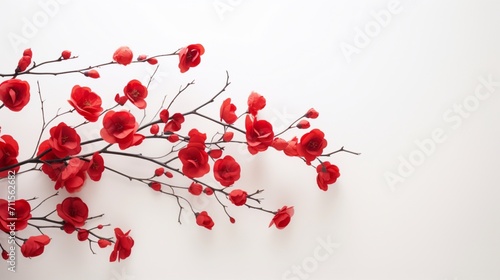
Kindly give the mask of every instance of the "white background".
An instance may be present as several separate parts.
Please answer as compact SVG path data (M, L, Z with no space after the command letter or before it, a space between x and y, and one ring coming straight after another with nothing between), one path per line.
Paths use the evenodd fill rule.
M464 1L401 1L382 28L372 16L388 9L389 1L231 1L227 0L187 1L42 1L2 2L0 23L1 73L12 72L24 48L32 47L35 62L55 58L67 48L80 58L56 69L108 62L117 46L127 45L137 54L167 53L192 43L202 43L207 49L200 66L180 75L176 58L163 58L148 99L150 112L156 111L165 93L171 98L180 86L194 79L197 83L178 101L176 109L183 111L209 98L223 86L227 69L233 82L224 97L231 96L241 112L252 89L267 97L268 104L262 115L279 128L314 106L321 114L312 126L324 129L332 151L342 146L363 153L360 157L341 153L329 159L340 167L342 177L328 192L321 192L315 184L315 172L298 160L293 160L273 151L253 158L239 149L233 150L243 168L241 185L250 190L265 188L263 206L272 210L285 205L295 205L296 213L290 225L283 231L267 227L271 216L262 212L230 208L238 222L232 226L213 197L192 202L200 210L209 210L217 223L212 231L199 227L186 214L183 226L177 223L177 206L174 200L109 173L99 184L89 183L79 195L88 203L92 215L106 213L105 217L92 223L111 223L125 230L130 229L136 243L130 258L120 263L108 263L110 248L91 253L86 244L58 231L47 231L53 238L43 255L32 259L18 258L17 274L9 273L4 263L0 269L0 279L371 279L471 280L500 278L499 148L500 86L496 83L481 101L473 95L482 78L500 82L499 49L500 4L494 0ZM47 114L53 115L58 108L69 109L66 102L73 84L90 86L110 105L114 97L132 77L146 81L154 66L133 65L128 68L114 66L101 70L101 79L93 80L76 75L57 77L29 77L32 88L40 81ZM14 114L4 108L0 113L2 133L13 135L21 144L21 157L30 157L40 125L40 105L34 89L31 102L22 112ZM39 173L18 177L18 198L45 197L53 193L53 183ZM315 259L323 241L329 241L337 245L321 262ZM429 154L425 155L416 143L429 139L436 130L441 133L440 143L426 141ZM109 159L114 164L132 172L139 172L136 164ZM84 138L96 136L98 127L79 130ZM359 32L372 31L367 44L360 44ZM220 100L204 112L217 117ZM68 194L63 193L45 205L50 208ZM340 46L356 48L356 53L346 55ZM190 118L191 127L201 127L206 123ZM387 179L388 174L399 176L400 181L391 184ZM453 111L466 102L463 115ZM152 151L166 148L160 143ZM36 234L32 228L22 234ZM401 167L406 160L411 166ZM293 274L299 268L303 274Z

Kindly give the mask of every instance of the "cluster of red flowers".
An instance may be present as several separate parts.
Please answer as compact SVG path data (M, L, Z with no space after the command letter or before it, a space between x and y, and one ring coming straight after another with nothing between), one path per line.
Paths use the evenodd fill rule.
M241 188L234 188L241 176L241 166L235 157L224 152L224 143L244 143L250 154L254 155L270 148L283 152L286 156L299 158L316 169L316 181L319 188L324 191L340 177L338 166L318 158L333 154L323 154L328 143L321 129L314 128L299 137L295 136L287 140L280 136L290 129L310 129L309 120L320 116L316 110L310 109L284 131L277 133L270 122L260 117L259 112L266 107L266 99L257 92L250 92L244 112L237 115L237 107L229 97L220 104L219 119L206 118L222 126L223 130L215 135L222 135L207 142L207 134L192 127L185 136L181 132L187 115L197 113L197 109L187 113L169 112L169 107L158 110L158 118L141 127L133 114L127 110L114 110L127 102L144 111L147 107L148 87L134 78L123 87L123 94L118 94L113 98L117 105L105 110L100 95L87 86L75 85L70 92L68 102L72 108L69 112L75 111L86 120L83 124L98 122L101 118L100 138L83 141L75 127L61 122L49 129L47 138L39 143L37 155L26 161L18 161L19 145L13 137L7 134L0 136L0 178L6 177L9 172L17 173L24 164L41 164L40 170L55 183L55 190L64 189L73 195L83 188L88 177L94 181L99 181L107 168L102 155L111 152L107 149L115 144L122 151L141 144L149 138L162 138L177 146L176 155L165 163L148 158L146 159L157 164L153 177L145 178L128 177L122 173L117 173L145 184L155 191L169 194L189 204L189 200L172 191L176 188L185 190L192 196L222 194L235 206L244 206L273 214L269 227L284 228L289 224L294 213L294 206L285 206L275 211L253 206L250 201L261 203L256 196L261 190L251 194ZM99 247L104 248L114 243L114 248L110 256L110 261L125 259L130 255L134 242L128 231L124 233L120 228L114 228L115 239L101 237L91 231L103 229L102 225L92 228L85 228L89 219L89 209L80 197L68 197L55 206L55 210L61 221L50 220L46 217L36 217L37 220L55 223L68 234L76 233L78 240L97 243ZM30 100L30 83L15 77L28 74L40 65L31 64L32 52L29 48L24 52L12 77L0 84L0 109L5 107L15 112L21 111ZM198 65L205 50L201 44L192 44L171 54L155 56L139 55L135 61L131 48L119 47L112 56L114 62L98 65L117 64L126 66L133 63L146 62L152 65L158 64L157 56L177 55L179 59L178 66L181 74ZM50 237L44 234L25 239L20 251L26 257L34 257L43 253L44 247L50 243ZM30 203L25 200L16 200L16 231L25 229L32 218ZM7 200L0 200L0 230L9 233L8 220L13 218L7 212ZM215 224L207 211L196 212L192 211L198 225L211 230ZM160 180L160 176L173 177L175 172L189 178L188 186L174 186ZM108 144L105 148L81 155L83 145L102 140ZM61 73L77 73L95 79L101 77L95 66ZM201 179L212 171L213 176L221 187L207 185ZM54 63L73 58L70 51L63 51L58 59L46 63ZM141 154L127 154L116 151L115 154L146 160ZM234 141L235 133L242 133L245 141ZM242 116L244 129L236 128L236 123ZM236 220L226 212L226 206L221 203L232 224ZM142 130L148 127L151 135L146 135ZM169 165L176 161L180 164L179 168ZM315 159L320 163L313 167ZM172 192L167 192L165 187L171 188ZM220 95L222 89L212 100ZM41 232L41 228L34 225Z

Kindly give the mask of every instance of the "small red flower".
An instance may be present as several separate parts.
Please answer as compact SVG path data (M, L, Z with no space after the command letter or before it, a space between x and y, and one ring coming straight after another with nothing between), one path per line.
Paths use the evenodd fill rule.
M229 195L229 199L233 204L237 206L241 206L245 204L247 200L247 192L244 191L239 189L234 189L236 190L232 190Z
M273 224L279 229L282 229L286 227L289 223L294 213L294 209L292 205L292 207L283 206L282 208L278 210L269 225L270 228Z
M50 242L50 238L46 235L40 235L38 236L33 236L29 237L27 241L25 241L21 247L21 252L24 257L28 258L35 257L41 255L44 251L45 246L49 244Z
M306 129L310 127L310 123L306 120L300 120L298 124L297 122L297 128L302 129Z
M236 109L235 105L231 103L231 98L226 98L228 99L224 100L220 108L220 121L224 120L225 122L229 124L233 124L237 119L238 118L236 114L235 113Z
M172 115L172 119L168 122L166 124L164 128L164 132L175 132L180 130L182 124L185 120L184 116L180 113L174 113L176 114Z
M28 225L28 221L32 218L31 211L31 207L29 203L24 199L20 199L15 201L9 205L8 201L4 199L0 199L0 230L6 232L17 231L25 229ZM14 211L8 211L10 207L14 208ZM15 228L11 228L11 224L15 224Z
M196 223L200 226L204 227L210 230L211 230L214 225L214 223L212 219L208 214L206 211L202 211L202 212L197 214L196 217Z
M2 251L1 255L4 260L6 260L10 257L9 256L7 252L8 251L3 250Z
M152 189L156 191L160 191L161 189L161 184L158 182L152 182L150 183L149 184L149 185Z
M214 191L212 188L208 187L206 187L203 191L206 195L211 196L209 195L213 195Z
M157 58L152 57L152 58L147 59L147 62L152 65L156 65L158 62Z
M171 172L167 171L166 173L165 171L165 176L168 178L173 178L173 174Z
M202 185L201 185L198 183L192 182L188 190L191 194L196 195L196 196L201 194L203 189Z
M253 115L257 115L258 111L262 109L266 106L266 99L261 95L255 92L251 92L248 99L248 112Z
M307 164L308 164L322 154L323 150L327 145L327 141L324 137L324 133L318 129L314 129L309 132L305 134L301 137L300 141L297 145L297 149L298 155L305 158Z
M72 193L80 191L83 186L86 179L86 171L88 168L88 162L82 160L78 158L73 158L68 161L67 166L61 171L57 179L55 187L56 190L65 187L68 192Z
M305 115L306 118L316 119L319 115L319 113L313 108L312 108L308 110Z
M232 140L234 135L234 133L229 131L224 133L222 139L224 140L222 141L228 142Z
M130 230L125 233L119 228L115 228L115 232L116 240L113 251L112 252L110 256L110 262L115 262L118 258L118 261L125 259L129 257L131 253L131 250L134 244L134 240L129 236Z
M99 181L101 178L102 174L105 169L104 161L102 156L97 152L95 152L92 157L91 161L89 162L89 166L87 170L87 173L92 181Z
M155 176L159 176L163 175L165 171L163 167L160 167L154 170L156 171L154 172Z
M273 140L272 147L279 151L283 151L288 145L288 142L281 138L277 137Z
M187 71L192 67L196 67L201 61L201 55L203 55L205 51L204 47L200 44L193 44L183 48L179 51L179 65L178 65L181 73L183 73Z
M130 112L126 111L122 111L116 112L112 110L105 114L103 121L103 127L100 132L102 138L107 142L111 144L117 143L119 144L119 148L123 150L129 147L141 144L145 137L142 135L136 133L138 128L138 124L135 119L135 118Z
M0 138L0 168L2 168L13 165L18 163L17 157L19 153L19 147L17 142L12 136L8 135L2 135ZM5 170L0 172L0 178L8 177L9 172L17 173L21 166L16 167L9 170Z
M274 135L273 129L271 124L264 120L255 120L249 115L247 115L245 123L246 133L246 138L248 146L248 149L251 154L255 154L261 151L265 151L273 143Z
M154 124L152 125L151 125L150 129L150 133L154 135L157 135L159 132L159 126L158 124Z
M284 153L289 156L298 156L297 147L298 139L297 137L293 137L292 140L288 141L287 144L287 145L284 150Z
M83 72L84 76L89 77L95 79L100 78L100 75L98 71L93 69L91 70L90 70Z
M68 197L61 202L63 203L57 204L56 209L58 216L62 219L67 223L71 224L76 227L82 227L85 223L88 217L89 210L87 205L78 197Z
M78 240L81 241L85 241L87 240L89 235L89 231L85 229L79 229L77 235Z
M169 142L174 143L178 141L179 141L179 136L176 134L172 134L168 136L167 139Z
M113 55L113 60L122 65L127 65L131 63L133 59L133 54L130 48L125 46L121 46L123 47L118 48Z
M159 113L160 117L160 118L163 123L167 123L169 118L169 113L167 109L163 109L162 111L161 109L160 115Z
M67 101L73 106L80 115L90 122L94 122L98 120L99 117L103 110L102 106L102 101L99 95L91 91L90 87L80 87L79 85L75 85L72 90L71 95L71 99Z
M241 169L239 164L235 160L232 156L227 155L222 159L218 159L215 163L213 168L214 174L215 179L223 186L227 187L233 185L235 181L237 181L240 177L240 173Z
M22 72L26 70L31 63L33 57L24 55L18 62L18 65L16 69L16 72Z
M204 133L199 132L197 129L191 129L188 134L189 138L189 141L187 147L197 147L204 150L205 146L206 134Z
M145 99L148 95L148 91L146 87L139 81L134 79L128 82L124 89L125 96L137 107L140 109L145 109L147 105Z
M335 165L334 165L327 161L325 161L317 166L316 170L318 174L317 175L317 183L320 189L324 191L328 191L328 185L335 183L338 178L340 175L339 168Z
M71 56L71 51L65 50L61 53L62 60L63 59L65 60L70 58Z
M50 135L49 142L52 148L53 153L59 158L65 158L65 157L78 154L81 150L81 146L80 144L81 140L75 129L68 126L62 121L58 126L50 128Z
M197 146L189 146L179 150L178 155L179 158L182 163L182 170L183 174L189 178L198 178L203 176L210 171L210 167L208 163L208 155L206 151Z
M208 151L208 155L213 159L217 159L221 157L222 156L222 152L224 152L220 149L215 149Z
M111 242L109 240L103 239L99 239L98 242L98 244L100 248L104 248L111 245Z
M5 81L0 84L0 101L2 101L5 107L6 107L12 111L17 112L23 109L28 103L30 99L30 85L25 81L17 79L10 79Z
M114 98L115 102L122 106L125 104L128 99L126 96L121 96L117 93Z

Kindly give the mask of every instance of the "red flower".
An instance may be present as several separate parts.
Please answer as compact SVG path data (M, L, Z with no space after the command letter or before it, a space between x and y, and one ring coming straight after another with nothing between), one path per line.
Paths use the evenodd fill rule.
M209 151L208 150L208 155L213 159L217 159L221 157L223 152L221 149L213 149Z
M63 219L65 223L69 223L76 227L82 227L85 223L88 217L88 213L89 211L87 205L78 197L68 197L61 202L63 203L57 204L56 208L58 216Z
M82 160L78 158L73 158L68 161L67 166L63 169L58 178L56 182L55 188L56 190L65 187L68 192L72 193L80 191L84 184L86 177L86 171L88 168L88 162Z
M151 57L153 58L149 58L148 57L147 62L152 65L156 65L158 62L157 58Z
M325 161L317 166L316 170L318 174L317 175L317 183L320 189L324 191L328 191L328 185L331 184L335 183L338 178L340 175L339 168L335 165L334 165L327 161Z
M272 127L270 123L264 120L255 120L249 115L247 115L245 123L246 133L246 138L248 146L248 149L251 154L255 154L261 151L265 151L273 142L274 137L274 133Z
M89 231L85 229L79 229L77 235L78 240L81 241L85 241L87 240L89 235Z
M234 135L234 133L229 131L227 132L225 132L222 137L223 141L228 142L232 140Z
M309 121L305 120L300 120L298 124L297 123L297 128L302 129L306 129L310 127L310 125Z
M19 152L19 147L17 142L12 136L8 135L2 135L0 138L0 168L2 168L13 165L18 163L17 157ZM9 172L17 173L20 168L20 165L9 170L0 171L0 178L8 177Z
M241 169L239 164L235 160L232 156L227 155L222 159L217 160L214 165L213 170L215 179L223 186L227 187L233 185L235 181L237 181L240 177L240 173Z
M161 189L161 184L158 182L150 182L149 185L152 189L156 191L160 191Z
M122 65L127 65L131 63L133 58L133 54L130 48L125 46L121 46L123 47L118 48L113 55L113 60Z
M165 134L167 132L175 132L180 130L181 129L181 125L185 120L184 116L180 113L174 113L176 114L172 115L172 119L165 125L164 130Z
M287 144L287 145L284 150L284 153L289 156L298 156L297 147L298 140L297 137L293 137L292 140L288 141Z
M301 137L300 141L297 145L297 149L298 155L305 158L307 164L310 164L311 161L315 159L322 154L323 150L327 145L327 141L324 137L324 133L318 129L314 129L309 132L305 134Z
M7 108L13 111L17 112L23 109L28 103L30 99L30 85L25 81L17 79L10 79L5 81L0 84L0 99Z
M41 235L37 236L33 236L29 237L27 241L25 241L21 247L21 252L24 257L28 258L35 257L41 255L44 251L44 247L50 243L50 238L46 235Z
M99 72L96 70L92 70L94 69L87 71L83 72L84 76L89 77L95 79L99 78L100 76Z
M159 125L155 123L156 124L151 125L150 129L150 133L154 135L158 134L159 132Z
M245 204L247 200L247 192L244 191L239 189L234 189L236 190L232 190L229 195L229 199L233 204L237 206L241 206Z
M292 205L292 207L283 206L282 208L278 210L269 225L270 228L273 224L279 229L282 229L286 227L289 223L294 213L294 209Z
M160 167L154 170L156 171L154 172L155 176L159 176L163 175L163 174L165 171L163 167Z
M59 125L50 129L50 135L49 142L53 152L58 158L65 158L65 157L78 154L81 150L80 142L81 142L80 136L77 134L76 130L68 126L62 121Z
M308 110L305 115L306 118L316 119L319 115L319 113L313 108L312 108Z
M134 79L128 82L124 89L125 96L137 107L140 109L145 109L147 105L145 99L148 95L148 91L146 87L139 81Z
M273 139L272 147L279 151L283 151L288 145L288 142L285 140L279 137L275 137L277 138Z
M172 134L168 136L167 139L169 142L174 143L178 141L179 141L179 136L175 134Z
M118 261L125 259L129 257L131 253L131 250L134 244L134 240L129 236L130 230L125 233L119 228L115 228L115 232L116 240L113 251L112 252L110 256L110 262L115 262L118 258Z
M228 99L224 100L220 108L220 121L224 120L225 122L229 124L233 124L237 119L238 118L235 113L236 109L235 105L231 103L231 98L226 98Z
M192 44L180 50L178 56L179 54L179 64L180 72L183 73L189 70L190 67L196 67L201 61L201 57L204 53L204 47L200 44Z
M198 183L192 182L188 190L191 194L196 195L196 196L201 194L203 189L203 187Z
M93 155L88 167L87 172L91 180L95 181L99 181L101 178L102 174L105 169L104 161L101 155L97 152L96 151Z
M122 111L116 112L112 110L105 114L103 121L103 127L100 132L102 138L107 142L112 144L117 143L119 144L119 148L123 150L131 146L139 145L145 137L142 135L136 133L138 128L138 124L135 119L135 118L130 112L126 111Z
M67 60L65 59L69 59L71 56L71 51L65 50L61 53L61 58Z
M248 99L248 112L253 115L257 115L258 111L262 109L266 106L266 99L261 95L255 92L251 92Z
M200 226L202 226L210 230L211 230L214 225L214 223L212 219L208 214L206 211L202 211L202 212L197 214L196 217L196 223Z
M72 90L71 95L71 99L67 101L75 108L77 112L90 122L94 122L97 121L103 109L101 106L102 102L101 98L96 93L92 92L90 88L86 87L80 87L79 85L75 85Z
M159 113L160 117L160 118L163 123L167 123L169 118L169 113L167 109L163 109L162 111L161 109L160 115Z
M53 181L57 181L62 171L65 167L65 164L62 162L53 162L47 163L42 164L42 171ZM37 156L39 156L43 153L40 159L43 161L48 161L53 160L58 158L54 153L50 145L50 140L47 139L40 144L38 151Z
M7 252L8 251L3 250L2 251L1 255L4 260L6 260L10 257L9 256Z
M121 96L117 93L115 96L115 103L116 101L119 105L123 106L126 102L129 99L125 96Z
M210 167L208 163L208 154L201 148L197 146L189 146L182 149L178 151L178 156L183 165L182 167L182 171L184 175L190 178L195 178L202 177L210 171Z
M109 240L103 239L99 239L98 242L98 244L100 248L104 248L112 244L111 243Z
M214 191L212 188L208 187L206 187L203 191L206 195L211 196L209 195L213 195Z
M18 61L18 65L16 69L16 72L22 72L26 70L31 63L32 57L30 56L25 55Z
M9 206L9 202L4 199L0 199L0 230L7 232L23 230L27 227L29 219L32 217L31 212L31 206L26 200L22 199L17 200ZM13 207L15 211L9 211L9 207ZM16 226L11 227L12 223Z
M205 146L206 134L204 133L199 132L197 129L191 129L188 134L189 138L189 141L187 147L197 147L204 150Z

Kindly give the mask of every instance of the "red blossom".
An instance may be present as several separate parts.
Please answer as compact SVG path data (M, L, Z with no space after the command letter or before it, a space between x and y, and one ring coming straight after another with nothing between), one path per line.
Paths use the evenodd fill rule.
M49 142L53 152L58 158L65 158L65 157L78 154L81 150L81 146L80 144L81 140L75 129L68 126L63 122L60 122L57 126L50 129L50 135Z
M264 120L255 120L249 115L247 115L245 123L246 133L246 138L248 146L248 149L251 154L255 154L259 152L264 151L273 143L274 135L273 129L271 124Z
M117 93L115 96L115 103L116 101L119 105L123 106L126 102L128 100L127 96L121 96Z
M140 109L145 109L147 105L145 99L148 95L148 91L146 87L139 81L134 79L128 82L124 89L124 93L127 97L134 105Z
M165 176L168 178L173 178L173 174L169 171L167 171L166 173L165 171Z
M16 69L16 72L22 72L26 70L31 63L33 57L24 55L18 62L18 65Z
M102 101L99 95L91 91L90 87L82 87L78 85L75 85L72 90L70 100L67 101L75 108L77 112L90 122L94 122L98 120L99 117L103 110L102 106Z
M158 62L159 61L155 58L154 57L147 59L147 62L152 65L156 65Z
M161 109L159 116L160 114L160 118L163 123L167 123L169 118L169 113L167 109L163 109L162 111Z
M234 189L236 190L232 190L229 195L229 199L234 205L239 206L245 205L245 204L247 200L247 192L244 191L239 189Z
M168 122L166 124L164 128L164 132L175 132L180 130L181 129L181 125L185 120L184 116L180 113L174 113L176 114L172 115L172 119Z
M320 163L316 168L317 173L317 184L321 190L326 191L328 190L328 185L335 183L340 175L339 168L335 165L334 165L327 161Z
M188 147L197 147L201 149L204 149L205 147L206 135L207 134L199 132L197 129L191 129L188 134L189 138Z
M307 164L308 164L322 154L323 150L327 145L327 141L324 137L324 133L318 129L314 129L309 132L305 134L301 137L300 141L297 145L297 149L298 155L305 158Z
M105 169L104 161L102 156L97 152L95 152L92 157L91 161L89 162L89 166L87 170L87 173L92 181L99 181L101 178L102 174Z
M163 167L160 167L154 170L156 171L154 172L155 176L159 176L163 175L165 171Z
M168 136L167 139L169 142L174 143L178 141L179 141L179 136L176 134L172 134Z
M306 129L310 127L310 125L309 121L305 120L300 120L297 124L297 128L302 129Z
M248 112L253 115L257 115L258 111L262 109L266 106L266 99L261 95L255 92L251 92L248 99Z
M57 179L55 187L56 190L65 187L69 193L74 193L80 191L84 184L86 179L86 171L88 168L88 162L82 160L78 158L73 158L68 161L67 166L60 173Z
M294 209L293 205L292 207L283 206L282 208L278 210L273 218L270 223L269 226L270 227L274 224L278 229L282 229L286 227L289 223L294 213Z
M20 199L10 203L4 199L0 199L0 230L6 232L17 231L25 229L28 225L28 221L32 218L31 211L31 207L29 203L24 199ZM14 211L9 211L9 208L14 208ZM15 224L15 227L11 227L12 224Z
M232 140L234 135L234 133L229 131L224 133L222 139L224 140L222 141L228 142Z
M23 109L28 103L30 99L30 86L28 82L22 80L16 79L10 79L5 81L0 84L0 100L4 105L6 107L12 111L17 112Z
M18 163L17 157L19 153L19 147L17 142L12 136L8 135L2 135L0 138L0 169L9 166L14 165ZM4 178L8 176L9 172L17 173L20 169L20 165L15 167L8 170L0 171L0 178Z
M78 240L81 241L85 241L87 240L89 235L89 231L85 229L79 229L77 235Z
M211 230L214 225L214 223L212 219L208 214L206 211L202 211L202 212L197 214L196 217L196 223L200 226L204 227L210 230Z
M111 144L118 143L120 149L124 150L131 146L135 146L141 144L145 137L142 135L136 133L138 128L138 124L135 119L135 118L130 112L126 111L122 111L116 112L112 110L105 114L103 121L103 127L100 132L102 138L107 142Z
M211 196L209 195L213 195L214 191L212 188L208 187L206 187L203 191L206 195Z
M298 156L297 147L298 139L297 137L293 137L292 140L288 141L287 144L287 145L284 150L283 150L286 155L291 156Z
M118 261L125 259L129 257L131 253L131 250L134 244L134 241L130 235L129 237L130 230L125 233L119 228L115 228L114 233L115 231L116 240L113 251L112 252L110 256L110 262L115 262L118 258Z
M201 55L203 55L205 51L204 47L200 44L193 44L188 46L181 49L178 54L179 56L179 65L178 65L181 73L183 73L187 71L192 67L196 67L201 61Z
M220 121L224 120L225 122L229 124L233 124L237 119L238 118L236 114L235 113L236 109L235 105L231 103L231 98L226 98L228 99L224 100L220 108Z
M235 181L236 181L240 178L240 174L241 170L240 166L235 160L232 156L227 155L223 159L219 159L215 162L213 167L214 175L215 179L223 186L227 187L233 185Z
M71 224L76 227L82 227L85 223L88 217L89 210L87 205L78 197L68 197L61 202L63 203L57 204L56 209L58 216L62 219L67 223Z
M71 56L71 51L65 50L61 53L62 60L63 59L65 60L70 58Z
M201 194L203 189L202 185L201 185L198 183L192 182L188 189L188 190L191 194L196 195L196 196Z
M118 48L113 55L113 60L122 65L127 65L131 63L133 59L133 54L130 48L126 46L121 46L123 47Z
M210 167L208 163L208 156L207 152L203 149L197 146L189 146L182 149L178 151L178 156L182 164L182 170L183 174L189 178L198 178L203 176L210 171Z
M45 235L40 235L38 236L32 236L28 238L29 239L25 241L21 247L21 252L24 257L28 258L35 257L41 255L44 251L45 246L49 244L50 240L49 236Z
M2 251L1 255L4 260L6 260L10 257L9 256L6 250L2 250Z
M156 191L160 191L161 189L161 184L158 182L152 182L150 183L149 184L149 185L152 189Z
M308 110L305 115L306 118L316 119L319 115L319 113L313 108L312 108Z
M154 135L157 135L159 132L159 126L158 124L154 124L152 125L151 125L150 129L150 133Z
M100 78L100 75L98 71L93 69L91 70L90 70L83 72L84 76L89 77L95 79Z
M288 142L282 138L276 137L273 141L272 145L270 145L274 148L279 151L283 151L288 145Z
M222 156L222 152L224 152L220 149L213 149L208 152L208 155L213 159L217 159L221 157Z
M99 239L98 242L97 242L100 248L104 248L111 245L111 242L109 240L105 239Z

